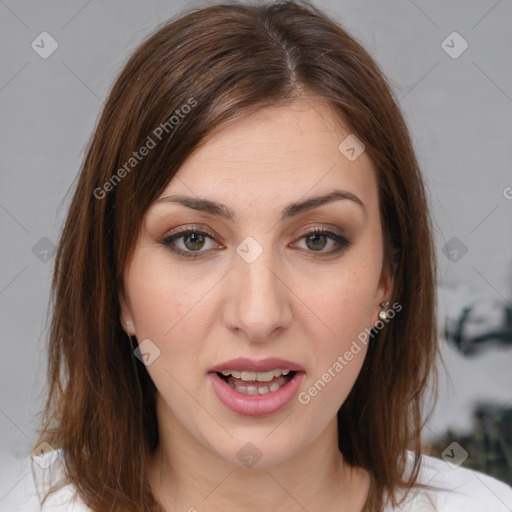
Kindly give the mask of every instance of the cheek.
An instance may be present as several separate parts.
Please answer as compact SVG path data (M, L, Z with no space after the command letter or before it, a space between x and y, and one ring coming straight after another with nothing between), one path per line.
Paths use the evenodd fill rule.
M190 318L194 317L194 324L200 329L202 314L202 306L201 301L210 286L207 278L200 277L186 270L178 271L170 265L165 253L158 252L141 251L134 260L127 277L130 301L139 339L146 338L154 339L156 343L165 345L167 339L174 337L174 333L185 329L190 328Z
M314 359L313 373L308 376L305 400L310 399L316 403L315 407L323 407L332 414L336 412L348 395L358 376L365 359L368 341L365 337L371 326L372 312L376 306L375 299L380 273L380 258L376 257L380 248L367 245L365 251L358 251L347 257L335 272L318 276L315 287L309 290L305 303L311 305L321 322L308 321L309 337L313 342L312 350ZM308 293L305 286L302 293Z
M311 310L315 312L325 328L323 330L324 346L330 346L341 349L348 342L365 328L370 326L372 312L375 307L375 298L380 270L373 265L360 263L354 265L346 263L334 272L318 276L314 287L305 287L301 293L305 298L304 303L310 306Z
M326 324L331 328L332 335L336 337L342 336L346 337L349 333L353 333L354 329L363 325L367 325L370 320L371 308L373 304L374 290L370 283L365 282L365 278L357 274L352 274L346 279L341 276L336 279L331 279L325 293L321 296L316 297L315 303L318 310L324 312Z
M180 270L170 264L167 254L141 250L135 257L127 275L128 291L139 343L146 339L151 340L159 349L159 356L147 369L157 388L167 401L185 410L194 405L188 402L186 390L195 395L201 382L191 368L201 373L206 369L198 367L202 347L211 330L212 312L207 293L215 284L214 275L200 275L195 271L185 268Z
M314 361L311 366L312 371L307 377L303 392L298 396L301 407L307 407L306 411L314 418L332 418L346 399L354 385L366 357L367 345L360 335L370 328L370 319L375 290L372 280L366 275L352 273L349 277L339 274L337 280L330 280L329 292L311 298L326 328L311 335L313 341L312 352Z
M319 311L323 312L324 323L329 328L324 330L324 335L316 338L316 360L314 377L330 382L330 377L335 384L331 388L342 388L351 387L357 376L365 358L367 345L361 342L360 336L365 330L370 328L370 315L373 304L371 292L364 293L362 286L349 291L342 287L336 291L335 287L329 300L317 301ZM331 377L335 374L336 378Z

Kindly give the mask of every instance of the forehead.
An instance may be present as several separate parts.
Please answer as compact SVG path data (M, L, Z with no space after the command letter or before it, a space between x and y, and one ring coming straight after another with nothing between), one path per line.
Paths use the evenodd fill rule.
M371 160L364 151L353 161L338 147L348 136L355 136L344 122L331 110L325 101L313 99L303 100L291 104L266 107L230 123L216 132L187 159L162 193L161 197L175 193L217 198L236 207L259 203L270 205L269 201L278 200L282 203L340 188L358 196L365 203L375 202L377 197L377 185Z

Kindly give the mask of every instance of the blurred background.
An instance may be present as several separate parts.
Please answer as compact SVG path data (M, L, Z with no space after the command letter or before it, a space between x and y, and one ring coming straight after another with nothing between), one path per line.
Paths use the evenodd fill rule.
M315 3L335 18L370 51L388 77L408 122L429 189L439 261L439 327L446 372L441 368L438 401L425 428L424 451L442 457L455 468L459 466L475 468L512 483L512 35L512 2L504 0L387 0L319 0ZM168 0L70 0L64 1L0 0L0 141L1 159L0 220L4 242L1 246L0 293L0 315L3 331L0 379L0 510L7 510L9 495L23 477L22 460L30 453L43 404L45 384L45 325L54 250L71 195L67 194L79 170L84 151L112 82L135 47L161 23L186 8L205 6L208 2Z

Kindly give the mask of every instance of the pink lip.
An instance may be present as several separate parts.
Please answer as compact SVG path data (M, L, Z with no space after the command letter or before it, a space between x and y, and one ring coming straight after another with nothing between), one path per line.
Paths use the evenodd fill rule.
M261 372L277 369L286 369L298 372L305 372L305 369L299 364L278 358L269 358L258 361L246 358L237 358L225 362L213 367L209 371L209 373L220 372L224 370L231 370Z
M264 395L246 395L238 392L223 380L215 371L208 373L214 392L222 403L232 411L240 415L253 417L269 415L278 412L288 405L298 393L305 374L304 372L295 370L296 372L292 379L276 391L268 393ZM283 360L266 360L260 363L265 363L265 368L270 369L268 365L268 361L279 361L279 364L273 366L273 368L287 368L287 366L283 366ZM223 369L228 369L224 364ZM230 366L230 369L237 369ZM257 371L253 369L249 371Z

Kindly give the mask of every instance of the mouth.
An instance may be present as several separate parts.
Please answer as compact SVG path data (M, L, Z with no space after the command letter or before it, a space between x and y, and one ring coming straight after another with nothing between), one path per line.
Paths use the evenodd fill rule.
M301 365L280 359L270 358L262 361L256 361L248 359L235 359L211 368L208 374L213 390L220 402L232 411L244 416L263 416L279 411L289 404L298 392L306 372Z
M296 372L292 370L284 369L276 369L263 372L257 372L230 370L225 370L215 373L233 389L237 392L246 395L254 396L259 395L264 395L275 392L284 386L295 376Z

